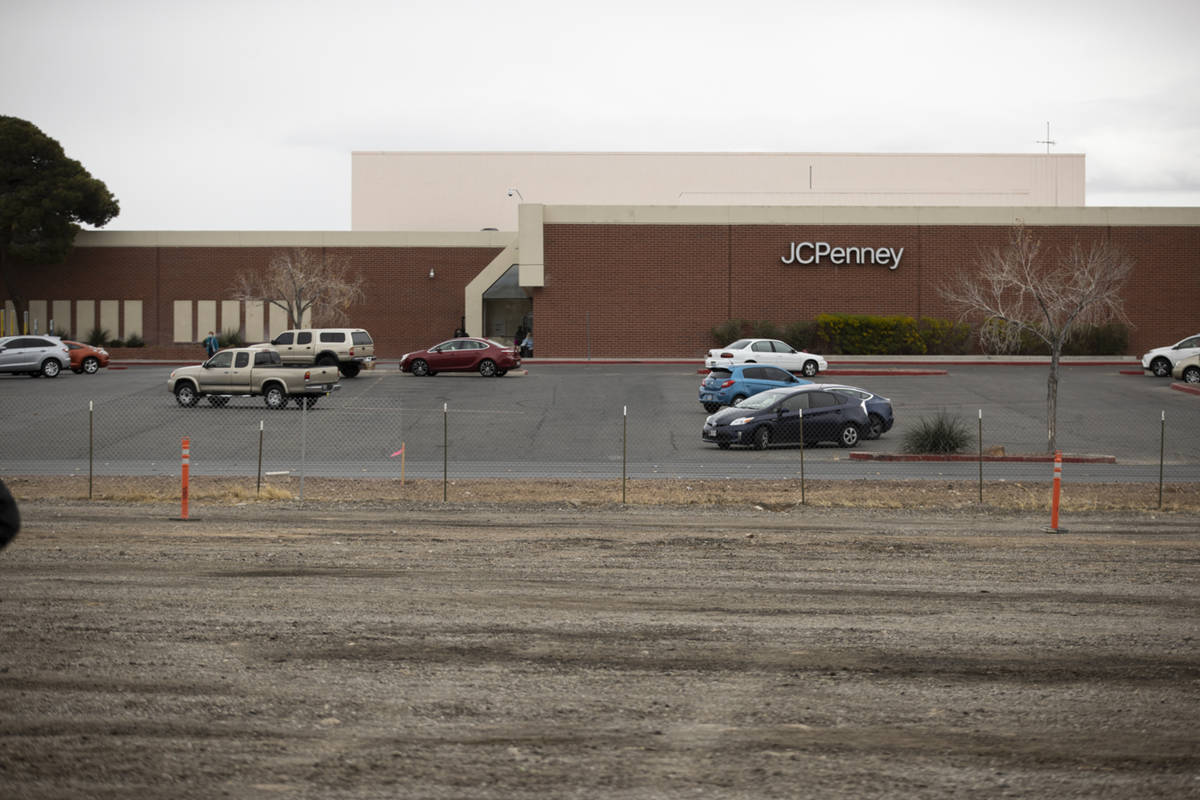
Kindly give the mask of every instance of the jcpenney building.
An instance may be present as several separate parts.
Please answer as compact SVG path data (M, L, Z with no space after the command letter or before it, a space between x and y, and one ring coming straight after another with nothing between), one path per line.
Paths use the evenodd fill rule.
M352 324L370 329L384 359L446 339L463 320L469 333L505 340L521 325L533 328L537 357L700 357L710 345L708 330L729 319L768 320L783 325L827 312L953 317L936 290L945 277L976 262L981 251L1005 244L1018 221L1034 231L1050 249L1107 240L1131 255L1137 265L1124 297L1131 328L1131 354L1200 331L1200 208L1091 208L1083 205L1083 156L830 156L791 154L355 154L352 232L90 232L81 235L66 266L32 273L26 288L33 316L82 336L98 325L123 338L137 332L152 348L192 350L208 330L240 330L248 340L261 340L286 326L286 320L261 305L227 299L236 274L264 267L278 249L300 247L343 255L366 280L367 301L352 311ZM533 202L539 196L600 202ZM609 202L622 193L644 203Z

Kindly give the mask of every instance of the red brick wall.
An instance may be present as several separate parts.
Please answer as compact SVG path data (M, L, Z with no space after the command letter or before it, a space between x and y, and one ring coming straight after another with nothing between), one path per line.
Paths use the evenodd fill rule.
M143 337L148 345L173 345L173 303L177 300L227 300L238 273L264 268L278 248L232 247L76 247L65 264L30 270L26 284L29 299L64 300L143 299ZM451 336L463 315L464 287L500 252L499 248L328 248L349 258L352 270L364 275L367 301L351 311L350 325L367 329L375 339L377 356L392 358ZM218 330L241 329L245 320L221 320L218 302ZM83 338L91 328L71 332Z
M545 225L545 288L533 289L536 356L648 357L660 356L700 358L711 345L709 330L731 318L764 319L783 325L825 312L901 314L951 318L936 289L957 267L974 265L981 250L1004 244L1011 233L1005 226L561 225ZM174 300L226 300L237 273L266 266L275 248L231 247L79 247L64 265L30 270L26 289L31 300L142 299L144 337L149 345L172 345ZM367 302L353 310L351 323L371 331L380 357L392 358L450 336L464 313L464 287L500 252L498 248L419 248L367 247L338 249L366 279ZM1077 238L1086 245L1105 236L1133 257L1137 266L1126 291L1126 309L1132 321L1130 355L1200 332L1200 260L1200 227L1046 227L1033 229L1047 248L1067 248ZM905 247L897 270L877 266L787 265L780 262L793 241L826 241L840 246ZM241 326L242 320L217 320L221 329ZM87 329L71 331L85 337Z
M937 292L938 285L961 267L973 267L981 251L1006 244L1012 232L1005 226L784 226L762 225L718 226L604 225L565 224L545 226L545 289L534 296L534 315L538 356L579 356L590 350L592 357L661 355L700 357L712 344L707 331L731 318L772 321L781 326L826 312L893 314L955 318ZM1033 227L1045 250L1066 250L1077 239L1086 247L1106 237L1134 258L1136 268L1124 295L1131 323L1129 353L1134 355L1200 331L1196 298L1200 297L1200 229L1184 227ZM905 248L897 270L879 266L783 264L791 243L804 241L846 246Z

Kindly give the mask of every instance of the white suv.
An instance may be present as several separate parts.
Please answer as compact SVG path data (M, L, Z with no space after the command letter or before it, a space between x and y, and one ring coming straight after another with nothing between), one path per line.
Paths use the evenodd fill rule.
M50 378L57 377L60 372L70 366L69 348L57 337L34 335L0 337L0 373L25 373L33 377L44 376Z
M1200 353L1200 333L1186 338L1170 346L1152 349L1143 356L1141 362L1144 370L1150 370L1155 376L1162 377L1171 376L1174 367L1181 360Z
M251 345L255 348L272 349L278 352L284 365L308 365L337 366L343 377L353 378L363 369L373 369L375 360L373 340L368 332L362 329L338 328L321 329L292 329L284 331L268 343Z

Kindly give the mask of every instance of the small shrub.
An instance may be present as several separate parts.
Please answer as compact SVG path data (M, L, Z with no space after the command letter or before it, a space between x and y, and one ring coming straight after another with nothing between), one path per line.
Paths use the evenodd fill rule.
M782 339L795 348L810 352L817 352L821 351L816 335L816 324L810 320L792 322L784 328Z
M751 328L753 338L774 339L781 339L781 332L778 325L768 320L759 320L754 322Z
M90 345L96 347L104 346L109 339L109 333L106 329L94 328L88 332L85 342Z
M220 332L218 336L218 340L220 348L235 347L243 347L245 343L240 331L231 329Z
M711 329L710 333L717 347L726 345L743 337L743 331L749 327L749 323L743 319L731 319Z
M921 417L916 426L905 432L903 439L903 452L913 454L951 454L961 452L972 442L972 434L969 428L958 415L953 415L945 411L941 411L931 419Z
M125 346L133 348L146 346L144 340L137 334L131 334L126 341Z
M105 345L106 347L111 348L121 348L125 347L125 342L120 339L110 339Z

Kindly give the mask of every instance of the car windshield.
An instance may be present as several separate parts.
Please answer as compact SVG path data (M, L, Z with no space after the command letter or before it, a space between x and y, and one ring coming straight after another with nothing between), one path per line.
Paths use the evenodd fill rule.
M791 393L791 390L784 391L774 390L769 390L751 396L743 400L737 404L737 408L757 409L761 409L769 407Z

